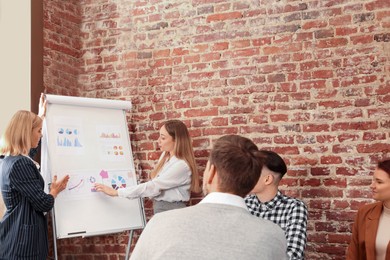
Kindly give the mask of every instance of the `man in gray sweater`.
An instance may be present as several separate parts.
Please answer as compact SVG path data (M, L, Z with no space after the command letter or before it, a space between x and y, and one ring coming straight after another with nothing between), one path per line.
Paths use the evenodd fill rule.
M249 213L243 198L252 190L259 178L262 167L263 158L255 144L249 139L236 135L229 135L219 138L214 144L203 176L203 190L206 197L198 204L187 208L168 211L157 214L149 221L142 233L131 256L132 260L146 259L151 260L173 260L178 259L191 260L208 259L212 260L247 259L277 260L286 259L286 240L282 229L270 221L255 217Z

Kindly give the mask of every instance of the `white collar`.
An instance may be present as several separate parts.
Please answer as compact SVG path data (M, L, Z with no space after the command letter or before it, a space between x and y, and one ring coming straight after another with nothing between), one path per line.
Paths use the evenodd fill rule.
M243 198L237 195L229 194L230 193L215 192L211 192L204 198L199 202L202 203L216 203L230 205L243 208L246 210L248 210L245 202Z
M40 169L40 167L39 163L34 160L30 157L26 155L21 155L29 159L34 163L38 170Z

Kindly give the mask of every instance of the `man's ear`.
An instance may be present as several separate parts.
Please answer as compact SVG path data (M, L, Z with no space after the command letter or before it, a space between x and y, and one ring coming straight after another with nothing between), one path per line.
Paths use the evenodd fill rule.
M216 175L216 169L214 165L212 164L211 164L209 169L208 180L207 178L207 183L210 184L212 183Z

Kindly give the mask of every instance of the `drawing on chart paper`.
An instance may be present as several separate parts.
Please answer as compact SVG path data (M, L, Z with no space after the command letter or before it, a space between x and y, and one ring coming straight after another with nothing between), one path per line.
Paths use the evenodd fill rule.
M74 118L60 117L56 117L54 123L55 121L55 131L56 129L55 138L55 144L57 152L61 154L76 155L82 154L84 152L83 137L83 129L81 119Z
M115 161L124 160L126 152L124 148L125 147L125 142L127 141L122 134L119 126L99 126L96 128L98 139L99 137L100 155L101 159L107 161Z
M103 169L99 170L81 170L76 172L68 173L70 177L69 181L65 190L59 194L60 198L63 200L78 200L93 196L99 196L94 187L94 183L102 183L115 189L124 188L131 186L136 185L136 178L134 173L130 170L108 170Z
M129 171L127 170L117 170L111 171L101 170L100 174L99 174L102 179L102 183L115 189L124 188L135 185L136 184L135 175Z
M69 186L71 186L67 189L69 190L78 189L81 187L82 187L82 185L84 181L84 180L82 177L81 179L77 179L77 181L78 182L74 183L71 182Z
M78 173L74 172L70 174L69 181L65 190L60 194L62 199L67 200L77 200L92 196L97 196L93 193L95 192L94 185L96 181L97 175L98 177L97 171L79 171Z
M76 128L67 128L59 127L57 130L57 146L74 147L82 147L82 144L80 143L79 136L79 130Z
M111 131L105 132L104 131L100 133L99 137L102 138L107 138L116 139L121 138L121 134L118 132L109 132Z

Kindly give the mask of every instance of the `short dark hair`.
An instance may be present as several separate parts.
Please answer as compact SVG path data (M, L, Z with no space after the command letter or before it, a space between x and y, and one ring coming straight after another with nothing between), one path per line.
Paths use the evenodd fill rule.
M388 159L378 162L378 166L377 167L382 170L385 171L390 177L390 159Z
M287 171L287 167L284 161L276 152L265 150L260 150L260 153L264 155L265 158L264 165L265 166L270 170L276 173L280 174L280 178L281 178L285 175Z
M237 135L225 135L217 140L214 144L210 154L210 164L214 165L218 173L220 182L219 183L221 191L231 193L243 197L247 195L254 187L258 181L263 165L264 158L260 153L257 147L250 139Z

